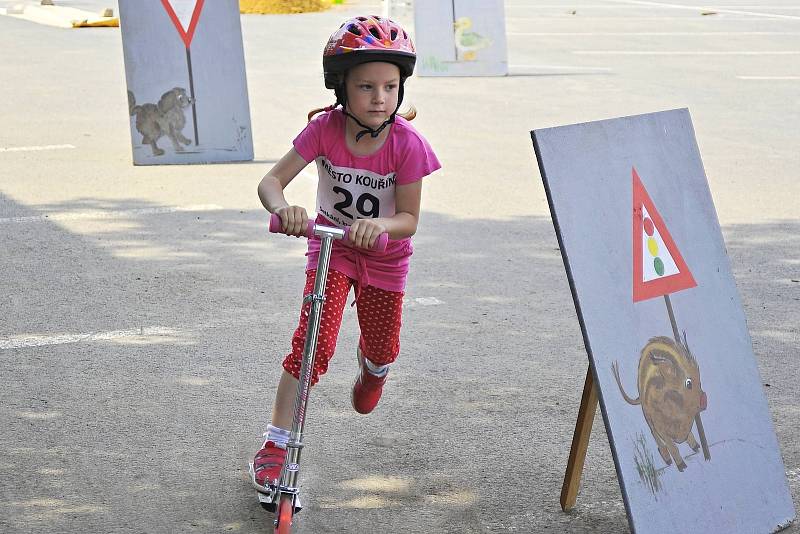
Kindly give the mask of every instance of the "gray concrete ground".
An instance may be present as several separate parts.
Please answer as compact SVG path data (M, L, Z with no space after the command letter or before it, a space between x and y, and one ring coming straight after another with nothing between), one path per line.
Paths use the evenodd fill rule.
M796 504L800 495L800 395L797 390L800 307L800 158L796 143L800 118L800 8L783 0L705 6L690 0L691 9L634 0L508 1L507 24L512 76L499 79L412 79L406 93L420 113L415 125L430 139L445 167L425 183L424 208L407 296L402 354L378 411L367 417L355 415L349 404L356 337L354 314L348 311L332 369L312 397L302 481L307 508L298 518L298 532L626 532L627 522L603 425L596 420L577 508L567 515L559 510L558 498L587 361L529 136L529 129L689 106L742 299ZM269 522L245 479L246 465L260 442L283 352L297 317L304 243L268 234L254 187L303 126L308 109L332 102L321 81L320 50L330 31L348 15L380 9L374 2L353 1L322 14L242 18L257 161L248 164L148 168L132 166L120 37L117 29L65 30L0 16L0 241L2 248L0 287L0 532L269 532ZM289 190L293 201L312 205L314 181L300 176ZM77 7L106 8L101 1L85 0Z

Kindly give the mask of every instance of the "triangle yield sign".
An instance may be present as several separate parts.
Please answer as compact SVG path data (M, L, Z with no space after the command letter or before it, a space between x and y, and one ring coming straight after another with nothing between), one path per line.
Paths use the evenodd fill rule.
M633 195L633 301L636 302L680 291L697 285L658 211L644 187L635 169L632 167Z
M179 33L181 38L187 49L190 47L203 5L205 0L160 0L163 6Z

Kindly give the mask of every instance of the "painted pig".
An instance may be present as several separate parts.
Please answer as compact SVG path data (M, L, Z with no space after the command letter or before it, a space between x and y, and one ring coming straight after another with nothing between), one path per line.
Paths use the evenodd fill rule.
M687 442L696 453L700 447L691 432L695 419L699 420L699 412L705 410L707 405L706 393L702 391L698 363L686 348L667 337L655 337L650 339L641 352L638 369L638 382L639 398L631 399L624 390L620 380L618 362L612 363L612 370L623 398L632 405L641 404L644 416L656 441L660 454L668 466L674 460L679 471L684 471L686 465L678 450L676 444Z

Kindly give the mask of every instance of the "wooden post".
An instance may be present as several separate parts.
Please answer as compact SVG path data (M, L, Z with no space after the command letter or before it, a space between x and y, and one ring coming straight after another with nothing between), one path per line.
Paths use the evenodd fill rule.
M583 392L575 428L560 499L561 506L563 511L569 511L574 507L576 500L594 418L598 402L597 391L593 376L591 364L588 368Z

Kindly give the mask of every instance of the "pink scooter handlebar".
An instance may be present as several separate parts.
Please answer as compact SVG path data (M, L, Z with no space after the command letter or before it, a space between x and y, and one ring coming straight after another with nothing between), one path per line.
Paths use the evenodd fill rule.
M382 233L375 242L374 246L369 249L378 252L385 252L389 238L388 233ZM269 231L273 233L282 233L282 222L279 215L273 213L270 218L269 225ZM309 238L315 237L315 223L313 220L309 220L305 235ZM348 239L350 227L344 227L344 239Z

